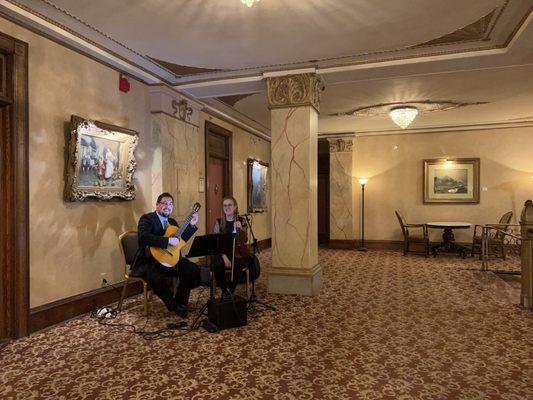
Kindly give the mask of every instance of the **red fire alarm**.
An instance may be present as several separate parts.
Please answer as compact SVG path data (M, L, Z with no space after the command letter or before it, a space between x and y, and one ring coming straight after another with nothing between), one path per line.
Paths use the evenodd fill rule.
M130 84L127 78L121 74L120 73L119 80L119 90L123 92L128 93L130 89Z

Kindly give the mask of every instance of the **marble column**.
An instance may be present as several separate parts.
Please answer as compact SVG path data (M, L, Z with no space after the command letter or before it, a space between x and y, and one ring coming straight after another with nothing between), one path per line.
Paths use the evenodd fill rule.
M354 211L353 186L352 167L353 169L353 153L352 149L353 143L352 139L344 138L328 138L330 150L330 241L353 241L355 246Z
M267 83L269 106L271 110L271 179L272 233L272 265L268 272L268 291L276 293L310 295L317 295L322 287L322 273L318 260L317 219L317 145L319 92L320 80L313 74L303 74L282 77L268 78Z

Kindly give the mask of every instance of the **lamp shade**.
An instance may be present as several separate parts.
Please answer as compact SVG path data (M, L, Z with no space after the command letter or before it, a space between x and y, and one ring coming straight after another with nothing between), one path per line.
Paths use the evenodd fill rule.
M401 106L399 107L395 107L390 110L389 114L394 123L398 125L400 128L404 129L408 127L414 120L418 114L418 109L413 106Z
M365 185L368 181L370 179L366 178L358 178L358 182L362 185Z
M242 3L248 7L252 7L255 1L259 2L258 1L260 0L241 0Z

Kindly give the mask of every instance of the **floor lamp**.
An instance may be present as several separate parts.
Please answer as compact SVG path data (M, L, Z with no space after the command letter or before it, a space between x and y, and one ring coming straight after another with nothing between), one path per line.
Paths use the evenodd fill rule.
M361 221L361 244L359 248L356 249L359 251L367 251L367 248L365 247L364 230L364 213L365 215L364 208L364 192L365 186L368 181L368 178L358 178L358 180L361 185L362 194L361 213L362 218Z

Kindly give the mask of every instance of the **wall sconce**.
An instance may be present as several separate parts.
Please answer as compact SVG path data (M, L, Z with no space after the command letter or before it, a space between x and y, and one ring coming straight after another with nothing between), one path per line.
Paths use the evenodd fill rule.
M183 99L179 101L175 100L172 101L171 105L174 111L173 114L177 115L178 118L183 121L190 121L190 118L193 112L192 108L188 106L188 104L186 100Z

